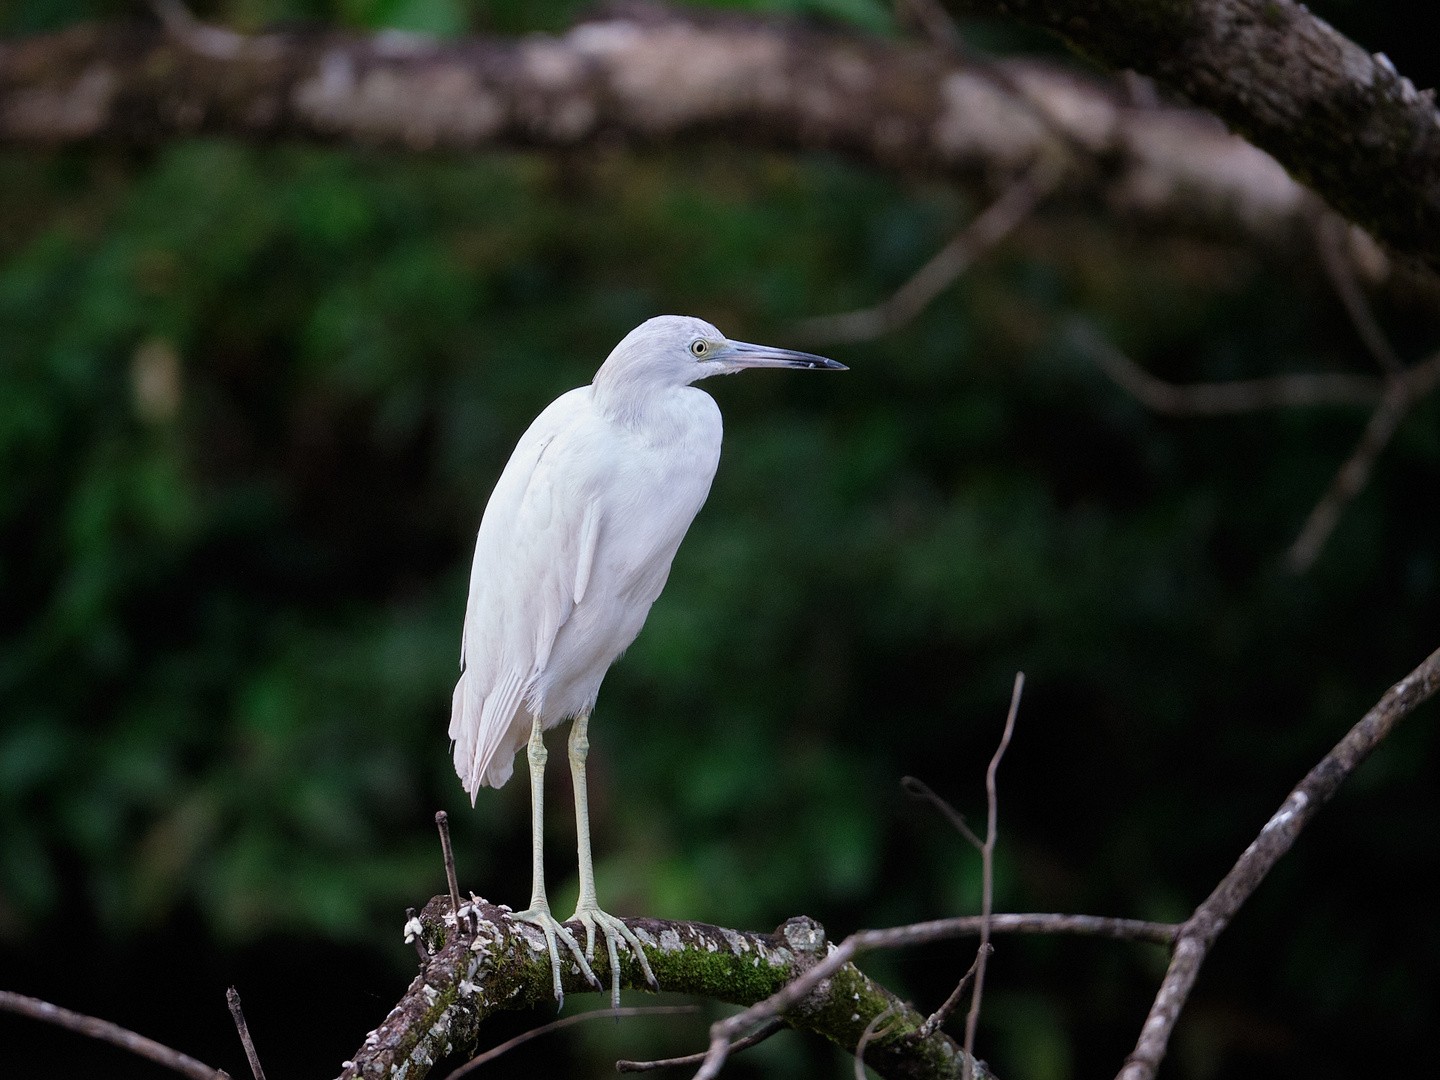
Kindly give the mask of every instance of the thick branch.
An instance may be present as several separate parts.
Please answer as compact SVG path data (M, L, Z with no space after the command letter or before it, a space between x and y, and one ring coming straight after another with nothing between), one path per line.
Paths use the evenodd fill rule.
M1302 830L1339 788L1403 718L1440 689L1440 650L1435 652L1390 690L1299 783L1207 899L1196 910L1183 927L1166 974L1135 1048L1117 1080L1153 1080L1171 1034L1210 947L1279 859L1286 854Z
M886 170L925 171L974 179L1012 175L1043 161L1065 162L1087 152L1105 167L1067 170L1070 177L1089 176L1115 210L1215 217L1264 232L1297 221L1308 205L1305 194L1275 162L1197 111L1134 106L1116 88L1048 64L1020 61L976 64L945 49L897 44L853 34L825 33L788 21L633 7L579 25L563 35L435 41L390 33L373 36L287 31L252 38L198 25L95 24L0 45L0 143L41 146L82 142L152 143L204 133L256 141L323 140L416 149L561 148L613 143L656 144L713 135L747 147L829 148Z
M446 895L433 898L419 917L430 958L403 998L344 1068L343 1076L388 1080L398 1066L410 1080L418 1080L440 1056L475 1039L480 1023L495 1010L524 1008L553 1000L548 958L542 936L527 925L510 922L505 911L482 901L462 906L459 934ZM809 918L795 918L782 925L774 935L739 932L703 924L643 919L626 920L642 941L653 969L663 989L746 1005L766 999L828 954L824 930ZM888 1009L901 1020L892 1033L869 1042L865 1060L883 1076L904 1078L959 1077L960 1048L941 1031L925 1039L912 1037L925 1018L849 964L783 1016L788 1025L820 1034L852 1052L871 1019ZM648 987L632 957L622 958L621 984L641 990ZM586 993L593 989L573 966L561 976L566 993ZM608 984L608 960L597 953L596 973Z
M1214 112L1321 195L1333 207L1394 248L1440 267L1440 120L1431 91L1420 93L1381 55L1372 56L1292 0L956 0L962 9L1022 19L1050 30L1104 64L1147 74Z
M772 935L741 932L696 923L641 919L625 920L645 944L647 955L663 989L743 1005L764 1003L790 984L804 982L794 1000L777 1011L789 1026L819 1033L852 1053L870 1021L889 1008L896 1025L866 1045L865 1061L885 1077L961 1077L961 1048L941 1032L919 1036L925 1018L847 962L857 949L899 947L979 934L984 920L979 917L952 918L852 935L840 951L829 945L819 924L804 917L789 920ZM475 1038L481 1022L497 1009L518 1009L553 1000L548 955L538 930L509 921L507 911L480 900L462 905L459 934L446 896L437 896L406 927L426 954L422 971L402 999L344 1068L344 1077L389 1078L391 1068L408 1067L410 1080L419 1080L438 1056ZM1176 925L1082 915L998 914L990 918L990 933L1065 934L1172 943L1180 928ZM629 954L622 954L621 984L629 989L649 988ZM592 992L574 965L561 976L566 993ZM607 959L598 955L596 973L608 982Z

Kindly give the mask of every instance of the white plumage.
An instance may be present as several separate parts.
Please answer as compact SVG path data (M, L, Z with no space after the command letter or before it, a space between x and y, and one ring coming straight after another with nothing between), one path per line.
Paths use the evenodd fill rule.
M545 752L540 732L576 716L569 752L576 791L582 897L576 915L587 929L590 956L597 925L609 944L613 994L618 995L617 934L626 940L653 984L640 944L624 924L600 911L595 903L585 800L586 725L606 671L637 635L666 582L677 548L708 494L720 457L723 421L712 397L690 384L700 379L749 367L842 368L823 357L729 341L711 324L689 317L661 316L638 326L617 345L589 385L564 393L540 414L521 438L492 493L478 533L462 639L461 676L454 690L450 727L455 767L473 802L481 786L501 787L511 776L515 754L530 740L535 884L530 909L514 916L541 925L549 942L556 993L560 997L560 967L554 937L564 939L594 982L571 934L551 918L544 891L540 844Z
M450 737L455 740L455 766L473 800L481 785L500 787L511 777L514 756L529 736L532 712L539 712L544 730L593 706L607 668L634 639L665 583L678 546L706 498L719 460L723 423L713 398L695 387L680 385L660 391L640 424L623 422L607 407L604 381L565 393L540 414L520 440L489 501L477 538L462 645L462 674L454 693Z

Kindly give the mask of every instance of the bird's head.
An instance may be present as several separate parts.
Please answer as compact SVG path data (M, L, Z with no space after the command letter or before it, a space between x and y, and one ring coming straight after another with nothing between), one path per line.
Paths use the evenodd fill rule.
M637 389L687 385L708 377L761 367L818 370L846 370L844 365L815 354L728 340L714 325L698 318L668 315L651 318L634 329L617 345L596 375L596 385L625 383Z

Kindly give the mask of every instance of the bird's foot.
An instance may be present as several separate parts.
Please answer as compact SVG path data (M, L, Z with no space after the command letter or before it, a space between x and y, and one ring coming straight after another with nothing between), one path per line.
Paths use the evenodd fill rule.
M563 1007L564 994L561 983L561 966L557 938L565 943L585 978L598 990L604 990L572 932L554 918L547 904L541 904L510 915L512 920L523 921L538 927L544 935L551 963L554 993L557 1000Z
M586 904L582 903L568 922L579 921L586 929L586 956L593 960L597 928L606 942L611 975L611 998L612 1008L618 1010L620 1005L620 974L617 944L617 939L623 939L630 949L651 988L658 992L660 988L638 937L622 920L603 911L595 903Z

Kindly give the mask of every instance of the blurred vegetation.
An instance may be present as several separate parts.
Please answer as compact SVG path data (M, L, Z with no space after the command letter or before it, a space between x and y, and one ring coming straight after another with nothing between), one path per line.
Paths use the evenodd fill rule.
M977 208L970 195L936 183L880 178L829 158L742 155L714 145L653 154L447 158L196 142L154 151L0 152L0 970L5 984L120 1020L233 1070L244 1069L214 986L241 980L256 1036L280 1075L333 1068L398 996L414 960L399 940L403 909L443 888L432 813L451 810L463 887L516 904L528 889L527 791L518 782L466 806L444 740L474 527L515 438L553 396L585 381L625 330L661 311L704 315L734 337L785 344L792 319L872 303L901 283ZM901 334L833 352L853 369L838 377L753 373L712 386L729 428L720 474L643 634L606 680L593 728L592 797L601 896L611 910L764 928L803 911L840 936L854 928L976 910L980 870L972 852L896 783L914 773L974 815L1015 669L1030 676L1018 734L1003 771L998 908L1179 918L1204 896L1299 777L1390 684L1440 643L1440 408L1431 400L1412 414L1310 577L1289 577L1279 557L1361 430L1365 414L1344 408L1189 421L1150 416L1065 345L1065 320L1087 318L1160 375L1182 381L1372 366L1311 261L1217 235L1142 233L1075 205L1045 211ZM1221 942L1167 1065L1174 1077L1332 1075L1417 1061L1433 1025L1439 937L1420 883L1440 870L1434 707L1399 732L1314 826ZM1164 960L1150 947L1012 939L996 952L981 1049L1005 1080L1106 1075L1132 1044ZM244 0L200 10L243 27L294 17L444 33L563 26L575 6L421 0L305 7ZM495 1069L608 1075L614 1057L692 1050L704 1026L669 1020L539 1044ZM933 1005L967 962L961 945L866 964L903 994ZM835 1076L849 1063L789 1035L737 1061L733 1075ZM135 8L73 0L0 3L0 31L13 34ZM27 1028L20 1063L101 1062L110 1075L154 1075L145 1065ZM568 781L553 769L552 898L565 911L575 892ZM1396 303L1380 312L1407 358L1440 342L1437 312ZM892 31L887 9L864 0L777 5ZM1403 7L1367 11L1356 35Z

